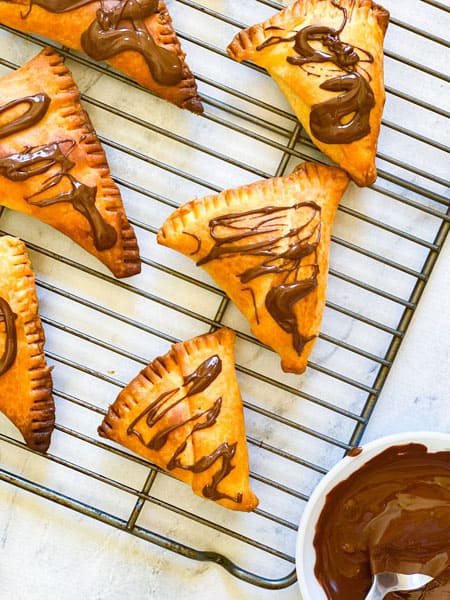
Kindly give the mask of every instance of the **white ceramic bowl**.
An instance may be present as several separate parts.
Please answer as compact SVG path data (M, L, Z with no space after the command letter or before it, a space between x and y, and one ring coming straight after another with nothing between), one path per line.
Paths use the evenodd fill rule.
M314 575L314 570L316 559L316 554L313 544L316 524L325 503L326 496L337 484L346 479L354 472L360 468L368 461L389 447L416 442L425 445L432 452L450 450L450 434L429 432L410 432L384 437L364 445L362 453L354 457L346 457L330 470L315 489L305 509L300 522L296 548L296 567L299 584L303 600L327 600L326 594Z

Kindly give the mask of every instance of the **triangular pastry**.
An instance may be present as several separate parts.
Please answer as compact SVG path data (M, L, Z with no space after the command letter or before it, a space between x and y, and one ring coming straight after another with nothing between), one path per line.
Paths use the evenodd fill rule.
M203 498L212 500L230 509L241 511L252 511L259 502L249 487L249 471L242 402L234 368L234 331L222 329L214 333L207 334L174 345L167 354L154 360L124 389L112 405L99 429L99 434L121 444L169 472L179 479L191 485L194 492Z
M49 447L51 434L54 427L55 414L52 390L51 370L46 364L44 353L44 334L38 312L38 302L36 294L34 277L24 242L10 236L0 237L0 410L15 424L22 434L28 446L44 453Z
M325 301L331 228L339 201L349 181L345 172L337 168L305 163L295 169L290 176L265 180L190 202L176 210L166 221L158 234L158 242L190 256L212 276L249 320L253 333L259 340L273 348L280 355L282 370L298 373L305 371L308 357L318 333Z
M328 156L349 173L359 186L371 184L376 178L375 158L385 96L383 72L383 42L389 19L388 11L369 0L298 0L263 23L241 31L228 47L228 54L238 61L249 60L266 69L286 96L301 123L315 144Z
M38 56L16 71L0 79L0 204L37 218L64 233L100 260L118 277L130 276L140 271L139 251L134 232L126 217L119 191L111 177L104 152L87 115L79 101L80 93L60 56L51 49L45 49Z
M0 0L0 23L24 32L44 36L72 49L83 51L96 61L104 61L163 98L195 113L201 113L203 109L194 77L185 61L185 56L173 27L171 18L164 0Z

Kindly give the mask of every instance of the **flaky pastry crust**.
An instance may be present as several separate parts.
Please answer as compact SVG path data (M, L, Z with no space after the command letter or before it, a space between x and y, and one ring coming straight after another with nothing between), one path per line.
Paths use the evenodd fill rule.
M250 323L252 331L259 340L271 347L280 355L283 370L298 373L305 371L308 357L318 334L325 301L331 228L339 201L350 180L345 172L337 168L304 162L289 176L265 180L189 202L178 209L167 219L158 233L158 242L189 256L205 269L235 303Z
M157 358L124 388L110 408L98 431L101 436L112 440L137 453L191 486L194 492L201 497L213 500L227 508L240 511L252 511L259 502L250 489L248 459L242 402L234 368L234 331L222 329L214 333L204 335L174 345L166 355Z
M349 173L356 183L362 187L376 180L375 156L385 98L383 67L383 42L389 19L389 11L369 0L298 0L289 7L277 13L265 22L250 27L238 33L228 47L228 54L237 61L251 61L266 69L276 82L289 101L298 118L312 140L323 152ZM359 134L364 136L349 142L330 142L327 137L312 131L311 118L312 110L338 97L345 103L350 95L362 97L366 95L367 111L371 106L368 122ZM325 107L321 119L334 119L333 113L341 110L337 100L335 106ZM355 115L348 109L345 117L338 117L342 125ZM350 90L351 79L356 77L355 87ZM325 60L324 54L331 56L333 60Z
M36 294L34 277L24 242L9 236L0 237L0 356L0 410L16 425L30 448L43 452L48 449L52 432L54 427L55 411L52 395L51 369L47 366L44 354L44 334L38 312L38 300Z
M142 54L135 50L120 51L106 60L112 66L159 96L180 107L195 113L202 113L203 109L194 77L185 60L185 56L173 26L170 15L164 0L159 0L156 11L142 20L156 45L176 55L181 64L182 73L180 81L175 84L167 85L156 80ZM20 0L0 0L0 22L23 32L41 35L76 50L83 51L81 37L96 19L98 10L104 6L110 10L119 0L102 3L98 0L93 0L83 5L84 0L80 0L79 6L67 12L54 12L45 9L46 1ZM56 2L48 0L47 7L65 5L64 1ZM150 4L151 0L130 1L134 4L145 3Z
M21 68L0 80L0 179L1 191L0 204L37 218L62 232L100 260L118 277L130 276L140 272L139 250L134 232L126 216L119 190L111 177L105 154L88 117L80 103L80 93L60 55L48 47ZM27 103L22 102L2 112L2 108L15 101L32 97L45 99L40 118L9 134L3 129L24 114ZM84 190L91 193L90 206L83 206L78 194ZM63 196L72 189L72 202ZM59 195L61 200L53 203L48 200Z

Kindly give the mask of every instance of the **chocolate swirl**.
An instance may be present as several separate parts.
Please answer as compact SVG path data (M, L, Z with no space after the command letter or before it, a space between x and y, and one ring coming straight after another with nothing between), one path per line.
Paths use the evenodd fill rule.
M91 228L95 247L100 251L108 249L114 246L117 240L117 234L114 228L104 220L97 208L95 203L97 190L96 186L92 187L82 183L67 173L62 173L55 176L52 182L38 192L40 194L51 186L55 185L64 178L69 182L70 188L68 191L62 192L52 197L37 201L32 201L30 196L27 200L30 204L43 208L59 203L67 202L71 203L73 208L84 216L89 223Z
M96 60L106 60L126 50L132 50L140 53L144 58L155 80L162 85L171 86L180 82L183 78L182 65L177 55L156 44L146 27L144 19L158 11L159 0L121 0L111 9L107 9L103 6L98 9L96 19L82 35L81 39L82 47L87 54Z
M340 143L344 144L364 137L370 133L370 125L369 121L370 111L375 105L375 98L368 82L357 73L353 72L345 75L327 80L319 87L330 91L347 92L337 97L313 106L311 112L310 121L311 131L316 138L328 144ZM354 114L352 118L345 120L350 114Z
M304 336L299 332L297 318L294 309L295 304L308 295L316 288L318 284L316 274L304 280L276 286L270 289L266 297L266 308L282 329L293 337L293 346L300 355L306 343L314 339L314 336Z
M51 168L56 165L61 169L61 172L67 172L75 165L62 151L60 147L62 142L32 147L26 147L22 152L9 155L0 159L0 175L14 182L21 182L46 172Z
M272 36L256 48L261 50L269 46L283 42L294 41L293 49L299 56L290 56L286 59L289 64L296 65L303 69L307 64L332 63L345 73L326 81L319 86L322 90L337 92L345 92L326 101L312 106L310 117L310 126L312 134L319 140L328 144L347 144L362 138L370 133L370 113L375 105L375 97L367 80L356 68L363 62L373 63L373 57L368 51L357 48L341 40L340 36L346 26L348 18L347 9L332 1L333 6L344 12L341 26L337 29L322 25L311 25L303 28L292 37ZM310 42L320 42L325 49L314 47ZM360 51L366 58L362 59L356 50ZM305 71L312 76L317 73Z
M283 330L292 335L294 349L301 355L305 345L314 338L302 335L299 329L295 308L297 303L311 293L318 285L317 277L319 270L317 259L317 250L320 240L321 224L320 217L321 211L320 206L313 202L304 202L289 206L276 207L270 206L241 213L230 213L213 219L209 222L210 234L215 243L209 253L196 263L200 266L214 260L229 258L237 254L249 256L261 257L261 263L238 274L240 281L246 283L268 274L282 274L283 283L271 287L265 299L265 306L271 316ZM304 209L311 213L302 225L297 227L289 227L290 220L287 213ZM303 258L314 256L313 264L302 265ZM302 278L299 271L304 268L309 270L310 275ZM259 320L253 295L256 319ZM252 289L247 287L242 291Z
M0 139L12 135L28 128L38 123L43 118L47 111L50 103L50 99L48 95L44 93L38 93L38 94L25 97L14 100L0 107L0 115L17 106L24 104L28 104L28 108L23 114L0 127Z
M91 228L95 247L100 251L112 248L117 240L117 234L114 228L103 219L95 204L97 188L89 186L79 181L71 175L70 171L76 164L67 157L75 144L74 140L64 140L40 146L27 147L21 152L0 158L0 174L11 181L20 182L44 173L57 165L58 172L50 176L43 184L40 190L26 199L29 204L43 208L58 203L68 202L87 219ZM61 192L48 198L35 199L64 181L69 184L69 190ZM63 149L65 144L69 144L69 148L65 153Z
M216 354L205 361L191 374L184 378L183 387L190 387L186 394L186 397L205 391L209 386L219 375L222 369L222 361Z
M9 370L16 360L17 352L17 335L15 323L16 316L13 312L8 302L0 296L0 322L4 322L5 326L5 340L3 353L0 359L0 376Z
M96 14L96 18L81 35L81 44L84 51L93 59L99 61L107 60L125 51L134 51L139 53L144 59L155 81L163 86L174 86L183 80L183 66L177 54L158 45L153 38L145 23L145 19L158 12L159 0L115 0L110 8L111 3L101 2ZM91 3L97 0L30 0L30 12L34 3L47 10L57 14L71 11Z
M127 429L127 435L135 435L143 445L152 450L159 451L166 445L172 433L190 423L196 422L181 444L177 447L166 465L166 469L170 471L177 468L197 473L205 471L221 460L221 465L219 469L213 476L210 484L205 485L202 491L204 497L213 500L227 498L237 503L242 503L242 494L238 494L235 498L221 492L218 488L221 481L226 478L234 467L231 462L235 454L237 443L230 444L226 442L221 444L211 453L200 458L192 464L183 463L181 456L185 450L188 442L195 432L212 427L216 422L222 406L222 397L217 398L211 407L193 414L185 419L168 425L152 435L146 442L143 435L136 426L144 420L149 432L156 425L178 405L194 395L205 391L222 372L222 361L217 355L213 355L201 363L197 369L184 378L182 386L163 392L133 420Z

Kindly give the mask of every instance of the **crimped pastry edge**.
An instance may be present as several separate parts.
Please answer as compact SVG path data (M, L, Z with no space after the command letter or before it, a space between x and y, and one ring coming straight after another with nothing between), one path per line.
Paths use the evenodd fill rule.
M276 13L268 19L260 23L251 26L239 32L233 39L226 49L229 56L239 62L251 58L256 48L264 42L267 38L266 28L271 27L278 27L282 28L286 21L298 19L305 16L318 8L320 3L326 2L326 9L334 8L330 0L297 0L294 4ZM349 10L349 19L351 19L355 10L362 9L364 12L361 17L368 14L368 12L372 12L376 19L384 35L389 23L389 13L385 8L371 0L340 0L340 5Z
M24 309L18 312L24 324L24 334L28 356L30 364L26 374L28 383L30 403L28 427L22 426L20 430L27 444L31 448L40 452L47 452L50 443L55 421L55 407L52 392L52 379L51 375L52 367L47 367L44 351L45 336L38 310L38 301L35 286L35 278L24 242L12 236L0 236L0 250L4 257L8 256L11 270L18 269L22 271L20 275L21 283L28 279L28 284L26 292L23 288L10 290L10 295L23 297L25 294L27 301L31 295L34 302L22 302ZM19 354L15 361L21 360ZM31 310L31 306L35 306L35 310ZM20 305L20 301L14 304Z

